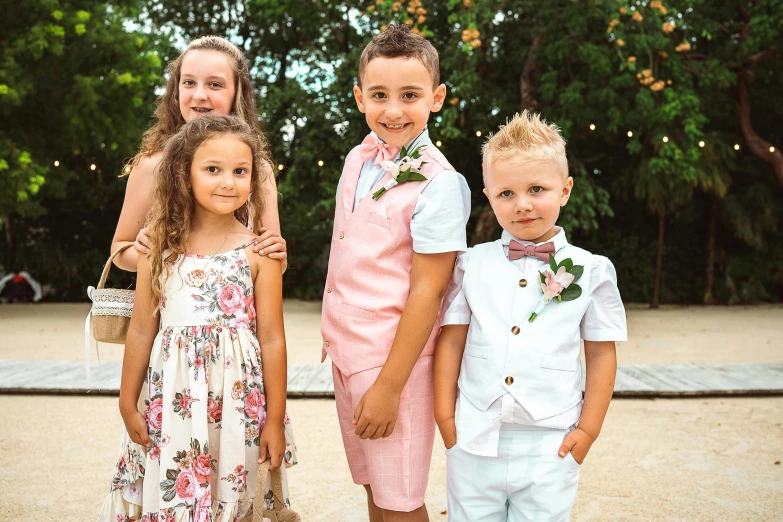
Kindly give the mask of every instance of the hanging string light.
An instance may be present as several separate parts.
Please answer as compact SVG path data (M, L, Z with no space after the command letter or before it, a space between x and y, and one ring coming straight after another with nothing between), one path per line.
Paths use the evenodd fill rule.
M278 170L281 171L284 169L284 166L281 164L278 165Z
M325 166L324 165L324 161L323 160L319 160L318 162L318 166L321 167Z
M632 131L628 131L627 134L627 135L629 138L633 137L633 133Z
M60 163L58 160L55 160L54 162L54 166L57 167L59 167Z
M442 145L442 143L439 139L437 142L436 140L436 145L437 147L441 147Z
M481 137L482 134L481 131L476 131L476 133L475 133L477 137Z
M665 143L667 143L669 140L667 136L664 136L662 141Z
M591 131L594 131L596 128L595 124L590 124L589 128L590 128Z
M775 152L775 148L774 146L770 146L769 151L771 152Z
M705 146L705 142L703 141L699 141L699 142L698 146L703 148Z
M736 151L740 150L740 146L739 144L735 144L734 146L734 150L738 150Z
M90 170L95 171L97 168L98 167L94 164L91 164L90 166Z

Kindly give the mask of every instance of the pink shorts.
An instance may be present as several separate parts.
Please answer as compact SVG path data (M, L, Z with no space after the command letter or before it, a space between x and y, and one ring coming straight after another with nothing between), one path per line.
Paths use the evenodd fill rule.
M375 505L385 510L409 512L423 506L433 446L435 429L433 395L433 356L427 356L418 360L402 393L394 432L388 437L375 440L361 439L354 433L353 414L363 395L375 381L382 369L378 367L345 377L333 363L333 374L337 412L347 457L353 480L357 484L371 486Z

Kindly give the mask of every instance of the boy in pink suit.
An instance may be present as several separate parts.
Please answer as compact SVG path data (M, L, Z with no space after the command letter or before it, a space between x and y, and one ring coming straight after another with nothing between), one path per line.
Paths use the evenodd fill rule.
M435 430L433 406L433 351L439 324L439 310L458 253L466 250L465 226L470 212L470 193L465 181L430 140L426 127L430 112L440 111L446 96L446 85L440 84L438 53L426 39L411 33L406 26L393 26L373 39L362 52L354 97L372 132L348 154L338 188L330 260L323 302L323 356L332 358L337 411L353 481L366 487L370 522L428 521L424 500Z

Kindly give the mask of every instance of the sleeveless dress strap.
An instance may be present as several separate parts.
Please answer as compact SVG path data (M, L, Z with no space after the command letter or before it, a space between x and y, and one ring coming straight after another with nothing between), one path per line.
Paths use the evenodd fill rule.
M258 241L259 237L260 236L257 236L255 237L246 243L241 246L236 249L238 250L243 250L251 245L255 244Z

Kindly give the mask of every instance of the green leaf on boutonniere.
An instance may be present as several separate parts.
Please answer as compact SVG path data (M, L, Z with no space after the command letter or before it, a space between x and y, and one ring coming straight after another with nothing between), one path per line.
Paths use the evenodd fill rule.
M405 146L402 146L399 154L399 158L405 158L408 154L407 150Z
M559 267L563 266L565 267L567 272L571 272L572 269L574 265L573 266L573 261L569 258L565 258L559 263L558 268L559 270Z
M541 283L545 284L546 283L546 279L544 273L540 272L539 273L540 278L541 282Z
M425 176L419 173L408 171L408 176L407 180L410 181L426 181L427 179Z
M576 281L583 275L584 267L583 265L575 265L570 269L567 270L574 276L574 281Z
M549 265L553 273L557 273L558 267L558 265L553 255L549 253Z
M571 301L576 299L580 297L582 293L582 288L578 285L573 283L563 290L558 297L558 301Z

